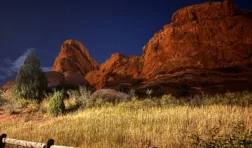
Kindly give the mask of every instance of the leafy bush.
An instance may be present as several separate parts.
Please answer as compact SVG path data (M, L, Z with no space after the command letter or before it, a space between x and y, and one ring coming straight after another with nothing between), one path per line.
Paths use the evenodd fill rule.
M175 97L169 94L170 95L163 95L159 101L159 103L162 107L169 106L176 106L181 104L179 100Z
M78 92L77 90L68 90L67 93L68 94L70 99L74 100L75 103L74 104L79 108L84 108L93 107L95 103L95 102L92 98L91 93L92 92L87 89L88 88L83 87L79 87L79 88ZM72 102L71 104L73 104Z
M40 100L44 97L44 92L47 88L48 83L45 75L42 71L40 67L40 62L36 57L35 53L33 52L31 52L27 57L24 63L16 77L15 81L15 85L13 87L13 93L14 93L19 97L27 99L31 99Z
M61 91L56 91L53 96L50 100L48 107L48 113L53 116L58 116L60 114L64 113L65 109L64 98L63 92Z

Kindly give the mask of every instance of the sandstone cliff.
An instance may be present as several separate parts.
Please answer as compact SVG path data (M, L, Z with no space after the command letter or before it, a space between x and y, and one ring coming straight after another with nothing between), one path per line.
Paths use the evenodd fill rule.
M86 78L90 83L92 85L96 87L97 88L104 88L108 87L111 88L115 87L120 84L125 83L129 83L135 85L139 82L141 78L138 76L140 76L143 64L143 60L142 57L136 56L131 56L127 57L122 54L116 53L115 53L111 55L111 56L105 63L101 64L100 69L96 71L89 72L86 77Z
M123 83L132 83L138 94L144 94L147 89L152 89L155 95L167 93L171 93L175 95L181 95L197 93L201 93L205 91L217 93L227 91L236 91L252 89L252 17L251 12L243 10L230 1L222 2L208 2L183 8L174 13L170 24L165 25L162 30L156 33L143 48L143 55L139 57L134 57L137 61L124 62L131 58L118 54L112 55L101 67L99 71L93 71L87 74L86 79L97 88L111 87Z
M172 23L164 26L165 27L153 36L143 50L144 64L142 74L148 78L152 78L161 73L172 73L178 71L189 69L199 69L212 70L238 66L250 65L252 62L251 58L252 54L252 30L251 32L252 22L251 15L247 12L239 8L233 3L229 1L222 2L209 2L184 8L181 9L174 13L172 19Z
M61 50L54 63L52 69L52 71L55 71L63 73L66 71L70 71L81 75L85 75L90 71L98 69L99 66L97 62L91 57L90 56L88 51L80 41L76 40L66 40L61 47Z

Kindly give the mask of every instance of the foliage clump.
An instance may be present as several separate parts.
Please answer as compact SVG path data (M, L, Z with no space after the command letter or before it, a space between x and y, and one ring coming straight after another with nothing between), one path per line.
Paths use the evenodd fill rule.
M95 102L94 101L92 98L91 93L92 92L85 87L80 86L78 90L68 90L67 93L70 99L74 100L74 104L78 107L77 108L81 109L86 108L93 107Z
M31 52L27 57L23 65L17 75L15 80L15 84L12 89L12 93L17 97L22 98L33 100L37 100L41 101L44 96L44 91L47 89L48 83L47 79L44 72L43 73L40 67L40 62L36 57L36 56L35 52Z
M62 91L56 91L53 96L50 100L50 101L48 105L48 113L53 116L57 116L64 113L65 109L64 99L64 95Z

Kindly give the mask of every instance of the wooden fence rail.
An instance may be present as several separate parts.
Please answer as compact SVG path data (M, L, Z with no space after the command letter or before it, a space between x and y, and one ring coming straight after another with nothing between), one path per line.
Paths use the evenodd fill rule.
M70 147L64 146L54 145L54 141L53 139L49 139L45 142L47 143L32 142L20 140L15 139L7 138L7 135L5 134L1 134L0 137L0 148L5 148L5 145L8 144L20 146L31 148L76 148L74 147Z

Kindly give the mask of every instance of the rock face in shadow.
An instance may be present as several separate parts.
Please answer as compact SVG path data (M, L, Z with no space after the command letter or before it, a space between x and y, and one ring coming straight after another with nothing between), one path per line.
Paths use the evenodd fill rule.
M201 95L204 93L211 93L209 94L221 93L229 91L233 92L247 90L252 90L252 71L246 71L247 69L241 72L233 72L235 71L226 72L215 70L189 69L191 70L186 70L177 72L170 74L165 74L158 76L143 83L135 90L139 94L144 94L148 88L153 90L153 95L170 94L177 96L199 95Z
M65 82L65 85L63 85L67 88L77 88L79 86L83 86L90 87L90 86L89 82L85 79L85 77L79 74L75 73L71 71L67 71L63 73Z
M51 72L45 72L46 77L48 82L48 87L52 89L56 88L60 88L64 87L65 83L64 75L62 73L54 71L49 71Z
M82 75L86 75L89 71L96 70L97 70L99 66L97 62L91 57L90 56L88 51L80 41L76 40L66 40L61 47L61 50L54 63L52 69L52 71L55 71L63 73L67 71L69 71Z
M143 48L143 55L138 57L133 57L138 60L127 62L122 62L131 59L120 54L115 54L103 64L101 66L99 71L93 71L87 74L86 79L97 88L102 88L113 87L122 83L130 83L138 94L145 94L147 89L153 89L153 95L158 95L170 93L176 95L198 94L204 92L211 92L215 93L229 91L239 91L248 89L252 90L252 17L251 12L243 10L230 1L222 2L208 2L183 8L174 13L170 24L165 25L162 30L156 33Z

